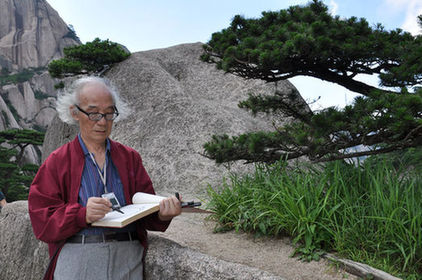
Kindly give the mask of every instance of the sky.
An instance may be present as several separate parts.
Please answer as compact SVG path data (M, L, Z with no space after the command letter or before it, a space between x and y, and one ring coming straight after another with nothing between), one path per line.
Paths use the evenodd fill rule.
M178 44L200 42L206 43L210 39L212 34L228 27L233 17L239 14L251 19L260 17L262 11L276 11L287 8L292 5L306 5L310 0L215 0L211 1L199 0L89 0L46 0L54 8L68 25L72 25L77 35L83 43L91 41L97 37L103 40L108 39L126 46L131 52L170 47ZM348 18L353 16L366 18L370 25L380 23L388 30L399 28L410 32L414 35L422 34L422 30L417 24L417 16L422 14L422 0L323 0L333 15L338 15L342 18ZM288 80L296 86L305 100L310 101L318 99L310 108L316 110L332 106L342 107L351 103L357 94L349 91L338 85L309 77L296 77ZM364 76L358 76L359 79L376 86L378 82L376 77Z

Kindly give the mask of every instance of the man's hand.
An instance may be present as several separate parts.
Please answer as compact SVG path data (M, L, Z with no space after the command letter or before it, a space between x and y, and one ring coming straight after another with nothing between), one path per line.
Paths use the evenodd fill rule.
M107 199L106 198L94 197L90 197L87 202L86 211L86 221L89 225L90 224L104 217L107 213L111 211L111 206L112 206L111 202Z
M181 204L179 200L174 196L161 200L160 205L160 209L158 213L159 219L162 221L168 221L172 219L172 218L181 214Z

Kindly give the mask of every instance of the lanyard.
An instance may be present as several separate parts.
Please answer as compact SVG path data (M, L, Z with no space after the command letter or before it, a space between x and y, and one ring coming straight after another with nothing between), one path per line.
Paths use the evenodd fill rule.
M94 164L96 167L98 173L104 185L105 193L108 193L108 190L106 185L107 173L106 175L107 167L107 158L105 158L104 169L104 176L102 173L96 162L96 161L92 153L90 152L88 153L90 154L92 161L93 159Z

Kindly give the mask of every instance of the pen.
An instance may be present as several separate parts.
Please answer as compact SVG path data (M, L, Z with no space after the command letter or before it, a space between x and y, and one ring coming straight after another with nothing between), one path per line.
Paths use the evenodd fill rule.
M116 207L111 207L113 211L116 211L122 214L123 214L125 213L118 208Z
M201 202L196 202L193 201L189 202L182 202L181 205L182 208L194 207L201 206Z
M192 201L190 202L181 202L181 207L183 208L194 207L201 206L201 203L200 202L196 202ZM178 192L175 193L176 198L180 201L180 196Z

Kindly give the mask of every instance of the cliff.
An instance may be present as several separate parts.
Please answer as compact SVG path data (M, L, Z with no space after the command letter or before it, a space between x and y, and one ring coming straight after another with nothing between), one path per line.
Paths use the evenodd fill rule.
M55 115L54 107L56 92L54 88L55 82L46 71L49 61L63 56L63 48L81 43L75 34L45 0L0 0L0 122L0 130L11 128L23 128L45 130ZM39 159L33 147L26 150L26 162L38 163Z
M45 0L0 0L0 67L12 70L21 70L26 68L46 66L51 60L62 56L62 51L64 47L79 43L79 41L53 8Z

